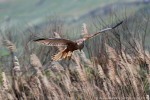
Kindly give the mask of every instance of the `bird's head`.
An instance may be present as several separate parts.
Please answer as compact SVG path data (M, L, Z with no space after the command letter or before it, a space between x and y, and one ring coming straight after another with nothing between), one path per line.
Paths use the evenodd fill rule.
M83 49L84 45L84 40L82 39L80 39L76 41L77 45L78 45L78 49L81 51Z

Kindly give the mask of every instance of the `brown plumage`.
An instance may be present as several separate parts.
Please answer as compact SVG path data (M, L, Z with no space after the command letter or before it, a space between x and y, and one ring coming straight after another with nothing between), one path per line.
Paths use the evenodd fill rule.
M94 34L89 35L78 40L74 41L66 39L58 38L44 38L33 40L33 41L44 45L51 46L66 46L66 48L62 50L55 55L54 55L52 59L55 61L56 61L60 60L64 58L65 59L70 59L72 55L73 51L78 50L82 50L84 46L84 41L85 41L99 34L100 33L110 30L114 29L115 28L124 22L122 21L116 25L115 26L111 28L107 28L100 31Z

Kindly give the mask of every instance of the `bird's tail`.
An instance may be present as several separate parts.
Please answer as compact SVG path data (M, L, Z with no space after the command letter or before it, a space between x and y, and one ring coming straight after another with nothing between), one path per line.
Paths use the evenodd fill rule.
M67 50L68 49L65 49L59 52L55 55L52 57L53 62L54 61L58 61L62 59L68 59L69 60L71 58L72 54L72 52Z

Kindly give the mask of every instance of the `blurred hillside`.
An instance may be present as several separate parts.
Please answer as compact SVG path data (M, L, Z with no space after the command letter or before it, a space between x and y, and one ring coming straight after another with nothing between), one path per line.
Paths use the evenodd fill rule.
M111 13L120 13L121 15L126 13L130 15L131 14L133 14L144 6L147 6L146 3L145 4L143 0L121 0L123 1L117 0L107 0L107 3L106 0L83 0L85 1L79 0L54 0L0 0L0 23L2 28L6 27L5 26L9 27L16 26L16 27L21 25L21 29L24 26L33 25L37 25L45 22L52 17L59 17L64 21L68 23L81 22L85 21L86 18L90 17L101 16L101 17ZM10 22L8 26L6 22Z

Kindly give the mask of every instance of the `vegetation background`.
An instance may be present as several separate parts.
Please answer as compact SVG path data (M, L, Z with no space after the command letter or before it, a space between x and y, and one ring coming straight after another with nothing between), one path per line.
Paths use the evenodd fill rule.
M114 99L121 100L125 99L140 100L149 100L150 90L150 73L149 75L150 67L149 39L150 37L150 0L106 0L81 0L0 0L0 100L74 100L93 100ZM100 35L86 42L83 51L75 51L70 61L63 60L61 61L55 62L51 60L51 56L58 52L59 47L48 47L36 44L31 41L34 39L44 37L53 37L66 38L74 40L78 39L84 35L82 34L91 34L96 32L103 28L110 27L123 20L125 22L116 29Z

